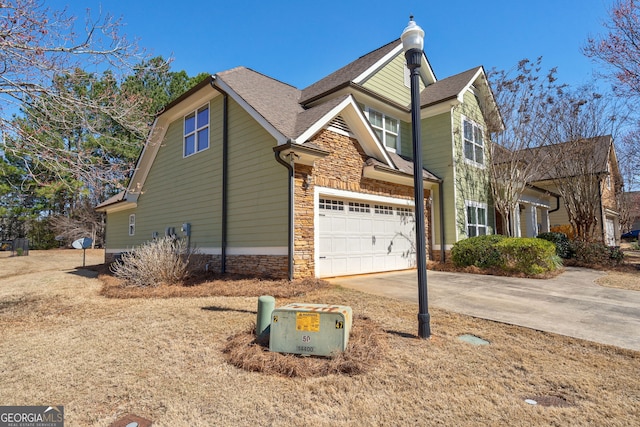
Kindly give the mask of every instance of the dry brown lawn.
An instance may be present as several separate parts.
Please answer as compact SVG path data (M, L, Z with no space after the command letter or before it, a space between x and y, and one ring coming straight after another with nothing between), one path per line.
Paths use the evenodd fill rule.
M335 425L497 425L514 426L547 425L635 425L640 417L640 353L469 317L431 308L433 337L429 340L416 340L417 304L387 300L337 287L319 288L299 297L277 299L278 305L296 301L350 305L356 315L372 319L387 343L379 348L379 361L365 373L352 375L336 374L304 378L252 372L227 364L223 351L232 337L249 329L255 320L257 297L198 296L163 298L111 298L101 295L102 283L92 271L75 268L82 263L82 251L32 251L28 257L0 257L0 405L64 405L67 426L107 426L129 413L153 420L154 426ZM476 346L457 339L462 334L473 334L491 342L488 346ZM87 251L87 265L103 262L102 251ZM529 405L523 401L529 397L555 406Z

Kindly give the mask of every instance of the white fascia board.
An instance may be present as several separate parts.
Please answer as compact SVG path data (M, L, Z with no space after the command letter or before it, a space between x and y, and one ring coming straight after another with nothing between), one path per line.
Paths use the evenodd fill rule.
M139 194L145 182L149 172L164 138L169 123L161 117L155 120L140 157L126 191L126 197L130 194Z
M379 60L354 79L353 82L357 84L362 84L366 80L374 73L382 67L401 52L402 52L403 47L401 42L398 43L400 44L392 50Z
M518 201L520 203L527 204L538 207L545 208L549 209L551 206L551 202L541 197L537 197L531 194L522 194Z
M333 108L311 126L293 142L301 144L307 141L323 128L339 114L343 117L360 143L366 154L379 159L384 159L385 163L391 168L396 169L382 144L379 142L368 121L357 105L352 95L351 95Z
M277 145L284 145L289 139L279 131L247 102L228 85L224 81L223 79L215 75L214 84L225 92L237 103L273 137L277 140Z
M363 175L364 177L381 181L407 186L413 188L414 186L414 179L412 175L395 173L393 172L376 169L375 166L365 166L363 169ZM434 182L423 179L424 188L431 190L435 184Z
M401 41L400 43L391 51L359 75L353 80L353 83L361 84L367 80L370 76L376 72L399 54L403 54L403 46ZM420 71L423 82L432 83L436 81L435 75L428 62L423 51L421 63Z
M126 201L119 202L115 204L107 206L103 208L95 209L99 212L104 212L108 214L133 209L137 207L137 202L133 201L126 200Z
M482 68L478 68L477 72L474 75L467 83L463 89L458 93L457 97L460 103L464 101L464 95L470 88L477 79L479 76L484 74Z
M442 114L451 111L453 107L458 106L461 102L457 98L446 102L444 102L430 106L426 108L421 109L421 119L427 118Z
M493 105L494 109L498 112L498 116L502 125L504 125L501 114L494 96L493 92L490 87L488 80L483 68L479 66L478 70L470 80L464 88L458 95L458 99L462 104L465 92L469 90L471 86L479 77L483 77L482 81L483 81L486 90L478 89L482 91L482 95Z

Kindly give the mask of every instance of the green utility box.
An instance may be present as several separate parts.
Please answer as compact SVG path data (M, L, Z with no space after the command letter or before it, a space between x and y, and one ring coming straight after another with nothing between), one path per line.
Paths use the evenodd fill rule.
M347 346L352 323L352 307L335 305L293 303L282 307L274 309L271 315L269 351L284 353L323 356L328 356L337 351L345 351Z

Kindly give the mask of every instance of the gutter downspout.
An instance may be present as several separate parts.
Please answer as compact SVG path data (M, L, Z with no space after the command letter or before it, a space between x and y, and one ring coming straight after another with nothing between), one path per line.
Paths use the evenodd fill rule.
M288 169L289 186L288 197L288 279L293 281L294 271L294 182L294 172L295 168L294 163L296 155L293 150L287 154L290 158L288 163L280 157L280 151L275 147L274 152L276 161L284 166ZM289 139L286 144L291 144L293 140Z
M556 208L552 210L548 211L549 214L557 211L560 209L560 197L562 196L555 196L556 198Z
M212 76L211 83L211 87L223 95L223 130L222 153L222 198L221 239L221 274L226 273L227 239L228 223L228 210L227 206L228 196L228 94L216 85L217 76Z
M440 227L440 235L441 257L441 263L445 263L445 228L444 221L445 215L444 215L443 184L442 180L438 183L439 195L439 205Z

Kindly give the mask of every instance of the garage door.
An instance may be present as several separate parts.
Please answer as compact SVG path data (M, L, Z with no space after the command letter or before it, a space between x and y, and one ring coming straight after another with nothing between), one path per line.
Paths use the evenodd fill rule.
M319 276L324 277L387 271L411 268L415 266L415 219L412 207L378 204L346 199L320 197L318 209L319 215Z

